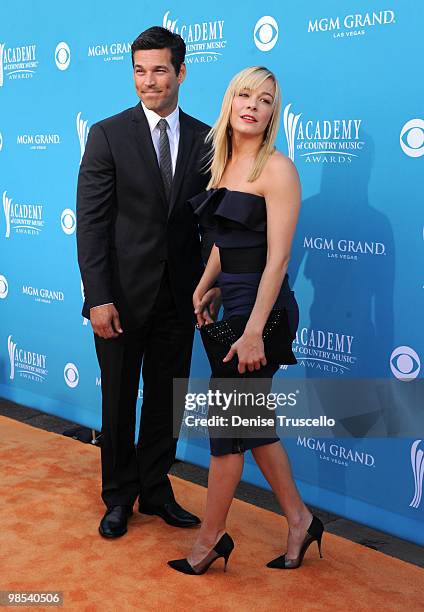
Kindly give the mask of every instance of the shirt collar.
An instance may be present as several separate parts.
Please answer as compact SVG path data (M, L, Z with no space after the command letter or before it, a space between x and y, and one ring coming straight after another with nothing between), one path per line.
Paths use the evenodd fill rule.
M140 101L143 109L145 113L151 132L157 127L159 120L163 118L153 111L147 108L142 101ZM179 109L178 104L172 113L164 118L167 120L171 133L175 132L179 123Z

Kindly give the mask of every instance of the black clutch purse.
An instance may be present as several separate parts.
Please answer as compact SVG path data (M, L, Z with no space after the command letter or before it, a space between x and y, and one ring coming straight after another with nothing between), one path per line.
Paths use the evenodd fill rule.
M249 317L245 315L237 315L230 318L201 326L200 331L202 339L210 364L213 376L220 377L239 376L238 367L238 356L234 355L230 361L225 363L221 360L226 356L232 345L243 333ZM272 310L264 327L263 334L265 356L268 362L283 365L296 365L297 360L292 350L292 343L295 337L289 326L287 310L285 308Z

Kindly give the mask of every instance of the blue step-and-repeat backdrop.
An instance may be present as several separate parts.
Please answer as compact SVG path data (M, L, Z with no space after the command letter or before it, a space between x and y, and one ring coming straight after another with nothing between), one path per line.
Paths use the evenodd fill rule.
M210 124L216 119L225 89L232 75L248 65L266 65L277 74L283 89L283 109L278 147L295 161L302 181L303 203L290 264L290 276L302 313L294 347L299 363L277 375L307 380L387 379L405 386L422 377L421 363L424 353L423 320L423 271L424 81L422 77L422 40L424 5L410 0L358 0L288 3L272 0L261 4L248 0L242 3L214 2L115 2L111 0L75 1L64 8L51 0L3 1L0 28L0 351L0 396L100 430L101 409L100 377L90 324L81 315L83 289L77 263L75 233L75 200L77 173L91 124L137 103L132 81L130 43L140 32L152 25L162 25L180 33L186 43L188 76L182 88L180 102L185 111ZM401 436L405 408L397 414L398 426L387 427L387 435L372 436L379 414L362 426L362 437L321 437L301 434L285 441L301 493L308 503L420 543L424 544L424 432L418 427ZM207 467L210 453L206 441L182 439L179 443L178 457ZM197 336L192 365L192 376L208 377L207 361ZM243 479L262 486L268 486L248 452ZM329 386L316 394L316 402L331 402ZM142 381L137 411L142 403Z

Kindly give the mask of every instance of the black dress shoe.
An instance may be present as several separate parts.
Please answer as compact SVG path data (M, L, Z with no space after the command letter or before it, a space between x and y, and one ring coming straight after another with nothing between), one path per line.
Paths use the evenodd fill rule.
M200 524L200 518L185 510L175 501L171 501L160 505L154 505L143 502L139 504L139 512L144 514L161 516L168 524L179 527L189 527Z
M101 521L99 527L99 531L102 536L106 538L113 538L123 536L127 531L127 520L133 513L132 507L127 505L117 505L109 507Z
M207 554L205 558L195 565L191 565L186 558L182 559L168 561L168 565L174 569L185 574L196 575L204 574L209 568L218 558L223 557L224 559L224 571L226 571L228 560L231 553L234 548L234 543L231 537L228 533L224 533L223 535L215 545L211 551Z
M320 519L313 514L313 517L301 547L298 557L293 559L287 558L286 554L281 555L268 563L267 562L267 567L279 569L295 569L301 566L305 554L309 546L316 540L320 556L322 559L321 546L321 541L324 530L324 526Z

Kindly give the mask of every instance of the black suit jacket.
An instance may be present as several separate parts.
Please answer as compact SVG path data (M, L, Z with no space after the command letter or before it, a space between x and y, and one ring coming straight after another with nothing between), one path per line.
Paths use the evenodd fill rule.
M200 170L209 151L203 141L210 127L180 110L180 136L178 153L169 206L166 200L162 179L146 116L140 104L93 125L90 130L78 177L77 202L77 235L78 259L85 292L85 299L82 314L89 319L89 307L111 302L117 307L124 329L143 325L153 306L166 262L168 263L171 287L179 314L186 321L194 321L192 294L204 268L200 248L198 225L187 199L205 189L209 177Z

